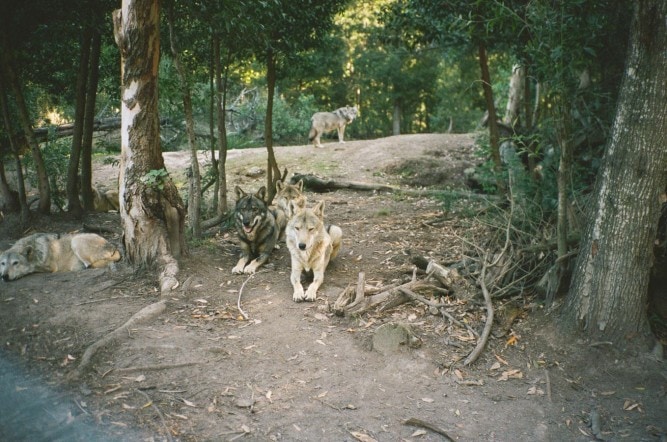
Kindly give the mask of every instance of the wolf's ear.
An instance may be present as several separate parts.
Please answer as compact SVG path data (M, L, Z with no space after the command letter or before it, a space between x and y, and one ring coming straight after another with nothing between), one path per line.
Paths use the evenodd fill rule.
M324 217L324 201L319 201L312 209L315 214L319 217L322 218Z
M237 200L237 201L246 196L246 193L238 186L235 187L235 192Z
M303 190L304 185L303 178L296 183L296 186L301 193Z
M24 248L24 253L27 260L30 261L32 260L34 253L35 255L34 247L32 246L26 246L25 250Z
M255 195L257 197L263 201L265 201L266 191L266 187L262 185Z

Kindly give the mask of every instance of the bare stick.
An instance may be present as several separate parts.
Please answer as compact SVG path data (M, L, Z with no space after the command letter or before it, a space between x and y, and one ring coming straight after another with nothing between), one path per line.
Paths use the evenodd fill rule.
M454 442L454 439L449 436L446 431L432 424L416 418L410 418L404 422L404 425L408 425L413 426L425 428L434 432L441 435L448 442Z
M128 296L122 295L124 296L115 296L107 298L103 298L94 300L87 301L75 304L78 306L84 305L101 302L109 301L117 299L121 299L138 298L142 296Z
M242 284L239 290L239 293L237 301L237 307L239 311L246 321L250 317L245 313L241 307L241 298L243 290L247 282L257 274L262 272L261 271L250 275Z
M127 373L139 371L150 371L165 370L186 367L200 364L197 362L188 362L184 363L172 364L143 366L121 368L117 368L112 371L119 373Z
M153 400L144 392L138 389L133 389L138 393L145 397L146 400L150 403L151 407L156 411L165 430L168 441L172 442L173 440L171 436L171 433L167 425L163 415L160 410L155 404Z
M544 369L545 373L546 389L547 397L550 403L552 400L552 395L550 377L548 370L546 368Z

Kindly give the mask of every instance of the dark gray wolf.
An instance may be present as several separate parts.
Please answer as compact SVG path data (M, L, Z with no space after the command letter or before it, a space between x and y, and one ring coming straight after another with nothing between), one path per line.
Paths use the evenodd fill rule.
M287 244L291 257L291 275L290 279L293 286L293 300L297 302L304 300L309 301L315 301L318 289L324 280L324 273L330 260L336 257L340 249L342 237L342 231L338 226L332 225L325 228L324 219L324 202L320 201L312 209L295 207L295 212L289 222L286 230ZM301 281L301 272L313 270L313 281L305 293Z
M91 267L98 268L107 266L121 259L121 254L115 246L99 235L90 233L70 234L61 235L52 233L37 233L18 240L12 247L0 254L0 274L3 280L10 281L35 272L53 272L76 271Z
M240 187L236 186L235 191L237 199L234 214L235 224L242 253L238 262L232 270L233 274L252 274L267 261L271 252L276 245L285 227L286 217L270 209L265 200L267 187L263 186L254 194L245 193Z
M338 130L338 138L340 143L344 143L344 133L346 125L352 123L357 116L358 112L357 106L352 107L347 106L338 109L332 112L318 112L313 115L311 119L312 124L309 134L309 141L313 142L315 147L323 147L321 143L320 138L323 133L330 132L334 130Z

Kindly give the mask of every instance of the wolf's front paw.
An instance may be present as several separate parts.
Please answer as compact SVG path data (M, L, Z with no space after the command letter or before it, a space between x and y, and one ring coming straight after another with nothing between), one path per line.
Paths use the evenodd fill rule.
M244 272L244 266L242 265L237 265L232 269L232 273L235 274L243 274Z
M254 261L249 264L243 269L243 273L250 275L256 273L257 269L260 266Z
M303 300L304 300L304 293L303 288L297 288L294 290L293 297L293 301L295 302L299 302Z
M317 290L315 289L313 290L309 287L305 294L305 300L308 301L312 302L316 300L317 292Z

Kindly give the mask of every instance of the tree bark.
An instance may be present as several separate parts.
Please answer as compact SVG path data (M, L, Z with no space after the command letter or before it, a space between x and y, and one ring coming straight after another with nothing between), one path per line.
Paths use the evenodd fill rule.
M75 88L76 99L75 108L74 133L73 134L68 168L66 189L68 212L79 218L82 214L82 207L79 198L79 166L80 160L86 102L86 94L88 78L90 54L92 32L89 27L85 27L81 35L80 56Z
M659 197L667 184L667 114L664 107L667 102L667 29L664 24L667 19L667 3L662 0L640 0L635 7L624 78L621 87L615 120L595 187L596 200L591 210L592 215L583 238L570 290L562 314L564 331L569 334L574 329L582 329L590 338L614 341L621 345L631 338L638 344L649 344L651 340L646 309L648 284L653 258L653 249L660 209Z
M174 183L168 178L152 184L146 179L165 167L159 142L158 91L158 74L160 43L159 38L159 9L157 0L123 0L121 10L117 10L114 17L115 37L121 53L121 119L121 159L119 185L120 213L126 256L133 264L148 265L158 262L163 269L160 277L161 293L166 294L177 285L178 264L175 259L186 252L184 233L185 209Z
M95 112L97 89L99 77L99 63L101 48L101 36L98 30L93 30L91 45L91 49L86 96L86 104L82 139L80 167L81 169L81 193L84 210L89 211L94 211L94 197L92 189L92 140L96 125L95 118Z

